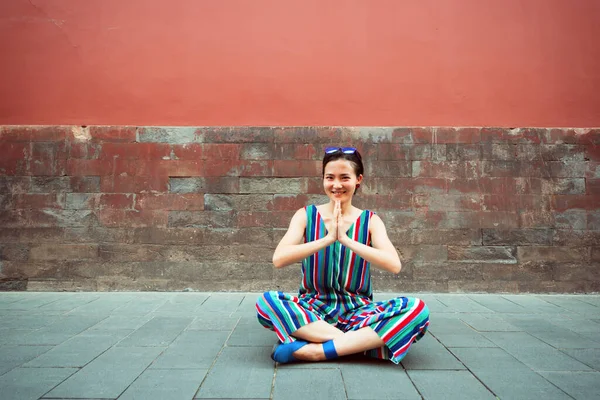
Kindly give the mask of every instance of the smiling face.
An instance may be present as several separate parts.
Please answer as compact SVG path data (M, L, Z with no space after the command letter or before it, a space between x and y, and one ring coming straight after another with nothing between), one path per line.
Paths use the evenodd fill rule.
M355 169L353 163L344 159L338 159L327 163L324 169L323 185L326 195L334 202L339 200L343 202L350 201L356 189L356 185L362 181L363 175L356 175Z

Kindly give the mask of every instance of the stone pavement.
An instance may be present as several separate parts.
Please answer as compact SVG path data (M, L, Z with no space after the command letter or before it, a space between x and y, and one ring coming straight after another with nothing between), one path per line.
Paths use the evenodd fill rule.
M210 399L495 399L600 399L600 295L496 295L474 294L420 294L432 310L430 333L413 347L401 365L359 357L344 358L334 362L275 365L269 357L276 336L259 325L254 314L255 293L96 293L0 292L0 399ZM375 299L384 299L395 295L380 293Z

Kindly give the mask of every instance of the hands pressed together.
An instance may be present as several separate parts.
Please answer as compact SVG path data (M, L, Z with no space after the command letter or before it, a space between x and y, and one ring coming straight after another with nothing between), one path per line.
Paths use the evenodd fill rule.
M326 227L328 232L327 237L331 243L335 243L335 241L338 241L343 244L345 243L343 242L350 239L346 233L349 227L346 224L343 218L341 204L339 200L335 202L332 219L327 223L326 221Z

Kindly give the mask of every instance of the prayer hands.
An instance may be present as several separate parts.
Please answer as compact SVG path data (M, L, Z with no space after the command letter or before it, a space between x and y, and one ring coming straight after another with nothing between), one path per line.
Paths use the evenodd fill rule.
M328 232L327 236L333 244L336 241L340 241L342 244L342 241L348 238L346 234L348 227L347 227L343 218L341 206L341 202L338 200L335 204L333 212L332 219L326 225Z

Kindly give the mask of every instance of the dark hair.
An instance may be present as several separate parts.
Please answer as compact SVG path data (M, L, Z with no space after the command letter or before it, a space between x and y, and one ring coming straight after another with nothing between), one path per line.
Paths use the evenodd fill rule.
M364 174L364 169L361 155L357 149L354 153L348 154L341 151L337 151L333 153L327 154L323 157L322 175L324 176L325 168L328 163L339 159L343 159L349 161L352 165L355 173L357 177Z

